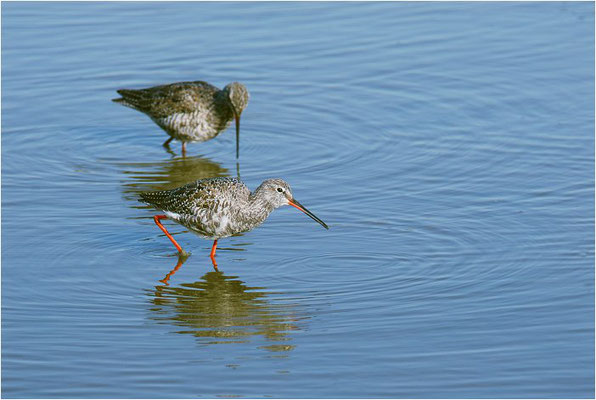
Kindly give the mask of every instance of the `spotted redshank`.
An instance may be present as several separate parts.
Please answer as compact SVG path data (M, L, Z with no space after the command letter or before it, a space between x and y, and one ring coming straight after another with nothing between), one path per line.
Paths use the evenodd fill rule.
M239 158L239 143L240 117L249 100L249 93L245 86L237 82L230 83L221 90L207 82L200 81L182 82L158 86L139 90L121 89L117 91L122 97L112 100L146 114L171 137L164 143L165 147L174 139L182 141L182 152L185 156L187 142L203 142L213 138L228 127L231 121L235 118L236 128L236 157Z
M185 227L194 233L206 239L214 240L210 256L214 266L217 266L215 256L218 240L235 234L249 231L262 224L273 210L283 205L291 205L304 213L328 230L328 226L294 198L289 184L281 179L266 179L252 194L243 182L235 178L207 178L190 183L175 189L170 190L141 193L141 201L151 205L163 211L165 215L154 215L154 221L171 241L180 253L184 253L180 246L161 223L160 220L168 218Z

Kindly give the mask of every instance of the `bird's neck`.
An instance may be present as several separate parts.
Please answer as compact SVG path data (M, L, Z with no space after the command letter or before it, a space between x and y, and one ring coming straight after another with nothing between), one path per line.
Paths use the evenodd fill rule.
M274 209L274 206L269 202L262 196L260 194L260 186L249 196L248 203L248 207L246 207L245 212L250 219L260 224L265 221L265 220Z
M232 108L232 104L229 97L229 93L228 92L224 90L220 90L217 94L216 92L215 98L217 103L223 105L223 104L227 105L230 109Z

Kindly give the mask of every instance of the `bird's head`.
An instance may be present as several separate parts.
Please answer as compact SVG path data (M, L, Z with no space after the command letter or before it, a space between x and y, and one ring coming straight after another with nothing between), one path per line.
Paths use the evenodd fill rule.
M246 107L248 103L249 99L249 93L246 87L242 84L238 82L233 82L225 86L224 90L226 93L229 99L235 114L240 116L243 111Z
M327 225L301 204L293 197L292 191L290 185L282 179L275 178L265 180L259 187L257 190L262 198L274 208L277 208L286 205L293 206L304 213L327 229L329 229Z

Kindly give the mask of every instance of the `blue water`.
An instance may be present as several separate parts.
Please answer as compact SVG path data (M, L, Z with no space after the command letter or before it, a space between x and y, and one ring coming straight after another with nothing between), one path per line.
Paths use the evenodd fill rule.
M2 8L2 397L6 398L192 398L197 397L594 398L594 3L268 3L2 3ZM268 177L282 177L292 185L295 197L332 227L327 231L289 206L275 211L263 226L241 236L221 240L217 258L220 272L213 271L208 255L211 244L166 221L166 225L191 256L182 260L151 220L156 211L136 201L140 191L170 188L204 177L238 175L252 188ZM252 97L242 117L241 158L236 165L233 128L208 142L188 145L188 158L181 158L179 142L169 152L160 145L168 137L145 115L111 102L119 88L137 88L185 80L204 80L221 87L234 80L246 84Z

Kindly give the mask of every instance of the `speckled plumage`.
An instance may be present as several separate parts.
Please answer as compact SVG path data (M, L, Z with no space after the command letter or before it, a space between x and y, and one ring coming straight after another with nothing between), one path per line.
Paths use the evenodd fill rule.
M157 86L139 90L121 89L117 91L122 97L112 100L146 114L172 138L181 141L183 145L187 142L201 142L211 139L227 128L235 117L239 118L249 99L248 91L242 84L235 82L228 85L222 90L206 82L201 81L183 82Z
M284 205L292 205L305 213L328 229L327 225L294 199L289 185L281 179L267 179L252 193L243 182L235 178L209 178L195 181L175 189L170 190L141 193L141 200L163 211L168 218L184 226L194 233L204 238L215 240L251 230L263 223L274 209Z

